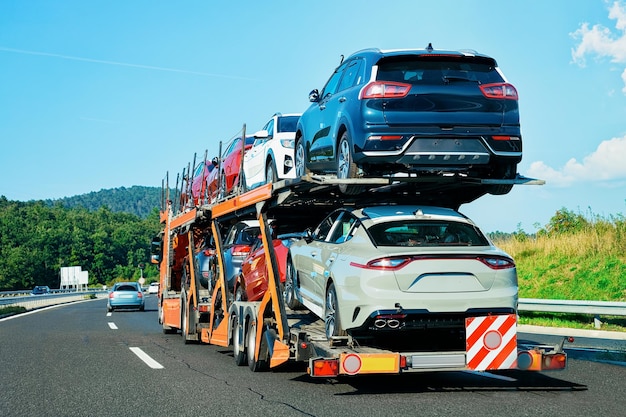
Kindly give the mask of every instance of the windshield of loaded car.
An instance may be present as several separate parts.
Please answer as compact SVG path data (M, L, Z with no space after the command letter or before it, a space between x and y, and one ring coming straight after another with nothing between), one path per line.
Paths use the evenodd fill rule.
M447 221L396 220L388 222L376 224L369 228L369 232L375 244L379 246L488 246L489 242L476 228L469 224Z

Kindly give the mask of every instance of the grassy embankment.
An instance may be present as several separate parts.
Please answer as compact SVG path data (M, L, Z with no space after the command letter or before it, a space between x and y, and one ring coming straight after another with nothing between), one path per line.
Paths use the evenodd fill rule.
M566 299L573 300L626 301L626 220L622 215L608 219L595 217L590 220L581 215L561 210L552 219L550 224L534 235L528 235L522 231L507 237L501 236L494 237L494 243L514 257L518 272L520 298ZM566 314L521 313L520 323L549 326L594 329L593 317L588 315ZM603 317L602 330L626 331L626 317Z

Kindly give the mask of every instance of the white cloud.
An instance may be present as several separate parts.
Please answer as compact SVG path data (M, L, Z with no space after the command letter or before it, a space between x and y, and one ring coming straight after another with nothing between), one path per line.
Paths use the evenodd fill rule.
M614 34L610 29L598 24L591 26L587 23L581 24L578 30L570 34L573 38L581 40L577 47L572 49L572 57L575 63L585 67L586 61L586 56L595 54L599 57L608 57L612 62L620 64L626 64L626 4L620 1L615 1L609 9L609 18L616 20L615 27L618 33ZM625 86L622 90L626 95L626 68L622 74L622 78Z
M595 151L583 158L581 163L574 158L570 159L561 169L555 169L547 165L542 161L533 162L530 166L528 174L531 177L543 179L549 184L559 186L569 186L575 183L586 182L603 182L607 183L615 181L622 181L626 180L626 136L619 138L615 138L601 142Z

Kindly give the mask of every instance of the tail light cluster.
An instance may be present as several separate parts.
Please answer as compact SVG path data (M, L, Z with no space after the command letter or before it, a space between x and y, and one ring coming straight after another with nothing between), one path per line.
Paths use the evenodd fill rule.
M375 81L377 82L372 82L365 86L361 92L360 99L371 99L394 98L402 98L407 96L411 88L411 84L385 81Z
M247 245L234 245L232 248L232 255L235 256L245 256L249 254L251 246Z
M473 259L481 262L490 268L496 270L503 269L514 268L515 264L513 260L507 257L498 255L439 255L435 256L429 255L409 255L405 256L401 256L377 258L365 264L361 264L354 262L349 263L351 266L364 269L397 271L413 261L426 260L464 260Z
M513 85L506 83L493 83L489 84L480 85L480 88L484 96L488 98L518 100L518 95L517 91Z

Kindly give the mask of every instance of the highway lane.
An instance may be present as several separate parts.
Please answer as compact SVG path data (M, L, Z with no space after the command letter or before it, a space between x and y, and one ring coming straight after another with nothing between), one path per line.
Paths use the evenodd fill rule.
M626 404L626 366L572 359L567 370L548 373L528 373L484 374L461 372L450 372L361 377L321 380L308 378L302 364L291 364L274 372L252 373L245 367L236 367L230 349L199 344L184 345L179 335L164 335L157 322L156 297L149 296L146 312L120 311L107 315L104 300L76 303L0 321L1 416L188 416L210 415L231 416L516 416L555 416L623 415ZM153 368L130 349L138 348L162 368ZM534 336L539 342L543 336Z

